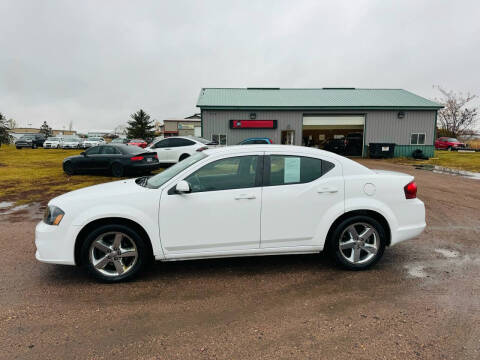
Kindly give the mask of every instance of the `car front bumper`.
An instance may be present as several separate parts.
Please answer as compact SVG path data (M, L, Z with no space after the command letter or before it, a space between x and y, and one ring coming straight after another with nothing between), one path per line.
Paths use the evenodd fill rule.
M35 239L36 251L35 256L38 261L46 263L62 264L67 265L75 265L74 254L74 245L76 237L80 231L80 227L71 225L62 227L62 224L56 226L47 224L42 221L37 224L35 231Z

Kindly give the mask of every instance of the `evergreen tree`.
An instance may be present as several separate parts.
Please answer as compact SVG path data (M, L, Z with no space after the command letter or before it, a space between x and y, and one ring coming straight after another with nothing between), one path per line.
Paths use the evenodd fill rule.
M2 143L3 144L9 144L12 140L12 138L8 131L10 129L9 128L6 117L1 113L0 114L0 147Z
M153 129L154 127L153 120L151 120L149 115L142 109L131 115L132 120L128 121L127 133L127 137L131 139L143 139L148 140L154 137L154 133Z
M52 133L52 128L48 126L47 122L45 120L44 122L40 128L40 133L43 133L45 136L47 138L51 136L52 136L53 132Z

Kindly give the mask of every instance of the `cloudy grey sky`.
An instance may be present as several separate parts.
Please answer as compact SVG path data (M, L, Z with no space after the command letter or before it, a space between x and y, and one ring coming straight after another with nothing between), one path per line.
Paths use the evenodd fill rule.
M142 107L156 119L188 116L196 111L195 105L201 87L245 87L249 86L314 87L335 86L404 88L429 98L439 96L432 84L439 84L448 89L480 94L480 3L476 1L367 0L335 1L230 1L226 0L198 1L38 1L1 0L0 5L0 111L23 125L30 123L37 127L45 120L55 128L68 127L70 120L76 129L109 129L126 122L130 114Z

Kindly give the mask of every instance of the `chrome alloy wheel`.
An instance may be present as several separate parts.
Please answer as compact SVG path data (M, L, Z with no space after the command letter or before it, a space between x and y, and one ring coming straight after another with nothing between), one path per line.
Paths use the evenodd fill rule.
M89 250L89 260L95 270L106 276L113 277L123 275L129 272L136 264L138 257L138 251L135 243L129 236L124 233L118 232L107 232L97 237L92 243Z
M353 264L362 264L368 262L374 258L378 251L380 244L380 240L378 232L372 225L365 223L354 223L346 228L342 233L340 238L339 245L340 254L342 255L344 259Z

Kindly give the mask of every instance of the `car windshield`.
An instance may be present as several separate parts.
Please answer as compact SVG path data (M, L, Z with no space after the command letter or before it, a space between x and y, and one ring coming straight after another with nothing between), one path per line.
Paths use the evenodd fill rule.
M92 137L87 139L89 141L101 141L101 138L97 137Z
M199 161L208 156L202 152L197 152L197 153L179 162L160 173L148 179L147 186L151 188L157 188L159 187L184 170Z
M460 142L455 138L448 138L447 141L450 142Z
M33 136L23 136L19 139L25 139L23 140L28 139L32 139L35 137Z
M144 142L144 140L138 139L134 139L129 142L134 143L140 143Z
M64 140L65 141L75 142L80 140L79 138L75 137L65 137Z
M55 137L50 137L46 140L51 141L59 141L59 138Z

